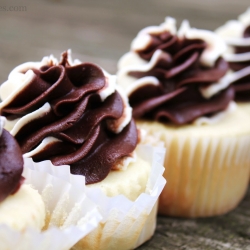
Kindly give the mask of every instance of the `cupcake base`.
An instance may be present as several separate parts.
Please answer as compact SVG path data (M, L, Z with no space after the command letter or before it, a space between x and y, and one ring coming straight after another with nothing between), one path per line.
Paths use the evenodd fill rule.
M147 130L150 137L158 138L163 141L167 150L165 161L165 169L164 176L167 180L167 184L164 189L160 197L159 210L159 214L184 217L204 217L217 215L225 213L235 208L242 199L247 189L250 171L250 116L247 116L244 111L238 109L233 114L229 115L216 124L199 126L192 125L178 126L165 125L157 122L137 121L139 127Z
M98 228L93 231L83 239L76 244L73 249L78 250L86 249L93 250L117 250L115 249L126 250L134 249L152 237L156 227L157 201L160 194L165 184L165 180L162 175L164 170L162 163L164 157L165 149L161 148L154 148L150 146L140 145L137 149L137 153L138 157L135 163L131 164L132 170L135 170L135 175L134 177L127 167L128 173L123 176L132 180L139 178L139 173L144 171L148 164L150 168L148 177L146 180L144 189L136 199L126 192L124 194L125 186L120 185L120 194L111 194L106 187L101 188L101 184L96 186L92 185L90 188L86 188L87 196L98 205L100 212L103 217L103 221L99 224ZM130 183L136 187L133 183L135 181L129 182L128 180L124 182ZM127 187L127 189L133 189L133 187ZM117 185L115 184L110 183L111 186ZM123 180L120 177L120 182ZM107 197L111 195L114 197ZM144 172L141 176L145 174Z
M74 246L72 250L80 250L84 249L93 250L99 249L106 250L114 250L112 249L127 250L134 249L144 243L152 237L154 233L156 225L157 204L155 204L150 214L145 213L141 213L138 217L134 216L133 211L130 211L130 213L124 217L121 222L119 216L119 211L113 211L112 215L108 217L106 222L99 224L98 228L84 238L84 240L80 241Z
M42 198L38 192L29 185L23 184L18 191L14 194L7 197L7 199L0 203L0 224L4 224L13 229L19 231L23 231L29 228L34 228L38 230L42 229L45 223L45 206L43 202Z
M239 102L241 103L237 103L239 109L240 109L244 111L250 116L250 102Z

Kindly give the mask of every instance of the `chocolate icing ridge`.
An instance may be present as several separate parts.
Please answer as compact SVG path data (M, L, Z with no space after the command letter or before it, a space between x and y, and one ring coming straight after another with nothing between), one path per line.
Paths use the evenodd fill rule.
M228 47L224 54L224 58L228 61L231 72L232 78L232 84L234 88L235 92L235 101L250 101L250 10L249 8L235 20L230 20L220 27L215 31L226 43Z
M208 100L202 94L199 90L202 87L207 87L218 82L225 76L228 71L228 64L220 55L212 66L206 66L201 63L201 57L208 46L207 40L199 38L190 39L185 35L179 36L171 31L163 30L157 33L151 32L146 35L150 37L147 44L139 48L138 41L136 49L132 45L132 50L130 53L132 59L138 57L145 62L141 65L137 59L129 65L121 66L120 71L121 75L125 73L135 82L139 80L141 81L145 78L145 84L129 92L129 101L134 110L132 115L136 118L143 118L169 121L179 125L189 123L202 116L209 116L226 109L234 97L234 88L228 88L218 93ZM154 86L146 80L148 76L156 78L160 84ZM141 32L136 39L139 41L139 37L146 34ZM122 80L122 77L120 77L119 84Z
M47 105L48 110L42 112L33 119L24 124L16 133L15 136L21 147L24 156L32 157L34 161L51 160L54 165L70 164L72 173L85 175L87 184L99 182L106 177L111 170L117 164L125 157L130 157L136 146L137 142L137 130L133 121L129 121L125 124L121 124L123 119L126 105L126 101L121 95L119 90L113 89L109 76L100 68L96 65L89 63L79 63L73 66L67 52L62 54L62 58L58 65L52 65L44 66L39 69L32 69L35 75L31 82L9 103L0 110L8 119L14 115L23 118L39 109L43 110L43 105ZM116 126L124 126L119 130Z
M249 69L249 74L238 80L234 82L233 81L235 92L235 97L237 101L250 101L250 71ZM250 57L248 61L234 62L229 62L230 69L231 69L235 72L239 71L245 68L250 67ZM236 54L250 53L250 46L233 46ZM246 26L242 35L242 39L249 38L250 38L250 25Z

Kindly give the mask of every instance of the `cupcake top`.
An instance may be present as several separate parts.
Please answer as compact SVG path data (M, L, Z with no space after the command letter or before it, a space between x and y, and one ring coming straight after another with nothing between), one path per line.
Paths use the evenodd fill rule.
M21 151L19 145L10 133L3 129L5 120L4 117L0 117L0 203L8 197L8 196L17 192L23 181L22 175L23 167L23 159Z
M7 127L18 142L25 157L32 157L34 161L51 160L54 165L70 165L72 174L80 174L85 176L87 184L95 183L104 179L110 171L126 167L131 159L138 140L137 131L134 121L131 120L132 112L126 97L116 85L116 79L96 65L89 63L82 63L78 60L72 61L70 51L63 53L60 62L52 56L43 58L41 62L28 62L17 67L11 72L7 81L1 86L0 94L3 101L0 105L1 112L7 119Z
M131 44L131 50L121 58L118 64L118 84L122 86L129 97L129 101L133 109L133 116L136 118L144 118L170 122L179 125L190 123L203 116L210 117L229 108L230 104L234 97L234 92L233 88L229 87L228 63L221 57L226 48L225 42L213 32L205 30L196 29L190 27L188 21L183 21L177 32L175 19L167 17L164 23L158 26L151 26L141 30Z
M233 78L233 86L235 90L235 96L237 101L250 101L250 7L247 11L238 17L238 20L231 20L216 30L217 34L224 39L228 46L228 48L223 57L228 61L230 69L235 73L232 74Z

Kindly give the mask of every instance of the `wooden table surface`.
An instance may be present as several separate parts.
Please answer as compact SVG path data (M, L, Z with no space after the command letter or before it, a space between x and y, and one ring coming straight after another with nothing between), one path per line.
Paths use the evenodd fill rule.
M116 73L116 61L129 49L130 43L139 30L147 26L161 23L167 15L175 17L179 23L184 19L188 19L192 26L199 28L214 29L223 24L226 20L235 18L250 5L250 0L146 0L79 0L65 1L26 0L19 1L7 0L0 0L0 82L4 82L12 68L26 61L40 61L43 56L53 54L57 57L64 51L71 47L73 54L73 58L78 58L83 61L90 61L98 64L111 73ZM159 249L163 250L174 249L250 249L250 189L247 196L237 209L227 215L205 219L188 220L173 218L159 217L155 236L148 242L138 249L145 250Z

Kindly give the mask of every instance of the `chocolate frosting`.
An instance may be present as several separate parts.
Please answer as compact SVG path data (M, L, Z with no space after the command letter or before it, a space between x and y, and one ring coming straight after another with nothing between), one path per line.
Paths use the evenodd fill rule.
M18 144L11 134L4 129L0 138L0 202L1 202L10 195L15 193L21 185L23 181L23 179L21 175L23 170L23 160L22 153Z
M249 74L242 78L238 80L233 83L233 86L235 90L235 99L238 101L250 101L250 71L249 69ZM246 61L238 62L229 62L229 65L232 70L236 72L236 71L241 70L247 67L250 67L250 60ZM250 46L233 46L236 54L249 53L250 53ZM250 25L246 27L243 33L243 38L250 38Z
M198 88L208 86L213 83L218 82L226 73L228 69L228 65L226 61L220 57L213 67L206 67L200 64L200 57L207 45L203 40L182 38L165 31L159 34L150 34L151 42L144 49L135 51L139 57L149 62L157 50L163 51L154 66L148 71L142 72L130 70L128 74L138 79L148 76L155 76L159 81L160 85L152 85L146 84L132 91L129 97L130 103L134 110L132 115L136 118L145 118L157 120L169 121L179 125L189 123L193 121L197 118L204 115L209 116L226 109L229 103L234 97L234 93L233 88L228 88L209 99L204 98Z
M22 127L15 136L21 147L23 153L29 152L38 146L44 139L53 137L58 139L41 150L31 157L36 161L51 160L54 165L68 164L71 168L71 173L85 175L87 184L99 182L105 178L111 170L126 157L131 155L137 144L137 130L134 122L132 121L119 133L112 131L109 125L110 121L117 120L123 116L124 106L124 102L118 91L108 96L105 100L102 100L98 92L107 87L109 83L107 78L99 67L90 63L82 63L72 67L68 61L68 54L64 53L63 58L59 65L49 66L45 66L39 69L32 69L35 75L27 87L20 92L7 106L2 109L2 113L9 119L25 115L39 108L47 102L51 105L51 110L41 117L31 121Z

